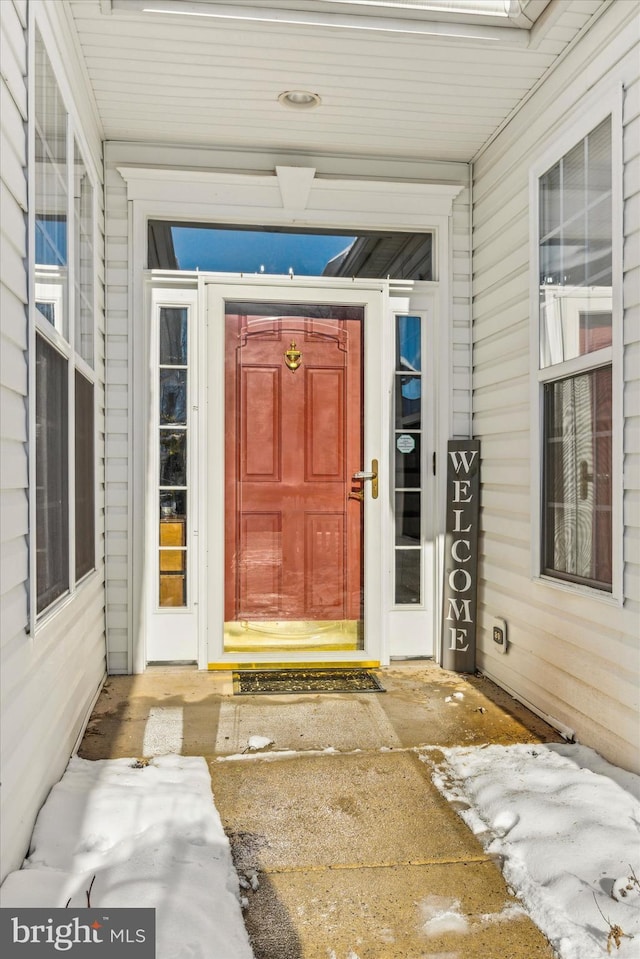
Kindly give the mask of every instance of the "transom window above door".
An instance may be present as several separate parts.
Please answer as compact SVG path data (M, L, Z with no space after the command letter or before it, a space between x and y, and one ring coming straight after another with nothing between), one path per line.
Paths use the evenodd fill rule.
M148 267L152 269L237 273L247 276L258 274L273 275L350 277L382 279L433 280L432 233L417 234L397 232L352 233L337 231L288 231L266 228L257 229L225 228L209 224L191 224L163 221L150 221L148 231Z

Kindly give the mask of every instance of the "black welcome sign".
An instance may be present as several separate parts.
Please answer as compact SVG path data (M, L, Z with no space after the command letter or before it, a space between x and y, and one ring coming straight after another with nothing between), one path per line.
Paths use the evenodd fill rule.
M477 550L478 546L480 447L479 440L453 440L448 442L447 457L447 501L443 588L442 643L442 664L444 668L459 672L474 673L476 665Z

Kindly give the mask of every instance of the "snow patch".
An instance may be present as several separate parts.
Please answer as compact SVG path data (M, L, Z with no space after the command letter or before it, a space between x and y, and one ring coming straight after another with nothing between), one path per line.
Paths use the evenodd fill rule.
M469 928L468 920L461 914L461 901L433 895L425 898L419 904L422 920L422 931L429 937L434 937L449 933L467 933Z
M505 837L519 822L519 815L512 810L503 810L496 815L492 822L492 828L494 833L501 838Z
M489 854L501 864L506 881L553 946L560 959L608 959L612 952L620 959L638 959L640 934L640 888L633 878L640 876L640 848L638 840L640 777L614 767L591 750L573 743L443 748L444 762L430 760L427 752L421 758L432 765L433 782L478 837Z
M230 848L211 794L211 781L204 758L167 755L145 762L129 759L92 761L72 758L61 780L53 787L36 820L29 855L21 869L9 874L0 888L1 907L43 907L86 906L86 890L92 885L91 904L99 908L139 906L156 908L157 959L181 956L202 956L206 944L207 955L236 959L254 959L242 918L238 879L232 863Z
M274 744L274 741L268 737L256 735L251 735L248 740L247 747L246 747L248 751L256 751L264 749Z

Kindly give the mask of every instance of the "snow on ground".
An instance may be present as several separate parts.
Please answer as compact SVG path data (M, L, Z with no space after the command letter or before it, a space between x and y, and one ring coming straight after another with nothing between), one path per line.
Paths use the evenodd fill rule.
M253 958L242 919L239 886L220 819L212 800L209 775L204 758L164 755L148 760L107 760L92 762L73 757L61 781L52 790L38 817L28 857L22 869L9 875L0 889L1 906L84 906L92 878L91 905L156 907L158 959ZM421 748L420 757L431 766L434 782L501 866L511 889L563 959L640 958L640 778L610 765L586 747L566 744ZM465 935L469 927L459 902L432 895L422 902L422 932L428 937L447 931ZM276 758L279 752L261 752L273 744L267 737L251 736L246 751L233 759ZM257 889L258 875L239 877L243 889ZM505 919L522 907L516 903L507 908Z
M0 890L1 906L62 907L84 907L92 878L91 905L95 907L156 907L157 959L208 959L212 956L223 956L227 959L252 959L253 955L242 919L238 880L232 863L229 843L212 799L210 778L204 758L167 755L141 762L131 759L92 761L72 758L61 781L54 786L36 821L29 854L21 869L8 875Z
M500 862L506 881L539 928L544 932L561 959L602 959L612 954L621 959L640 958L640 777L612 766L587 747L567 744L452 747L440 750L445 762L425 751L421 757L433 767L433 782L454 806L491 855Z

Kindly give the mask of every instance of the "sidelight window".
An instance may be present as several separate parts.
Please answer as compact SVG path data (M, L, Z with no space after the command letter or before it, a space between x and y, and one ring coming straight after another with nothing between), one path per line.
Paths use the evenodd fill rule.
M188 311L187 307L161 307L159 311L158 404L157 413L159 538L158 550L159 585L158 602L160 607L187 607L187 528L188 478Z
M393 464L395 517L394 564L395 576L394 601L397 606L414 605L422 603L422 440L423 436L422 405L422 320L420 316L397 315L396 320L396 347L394 412L394 441Z

